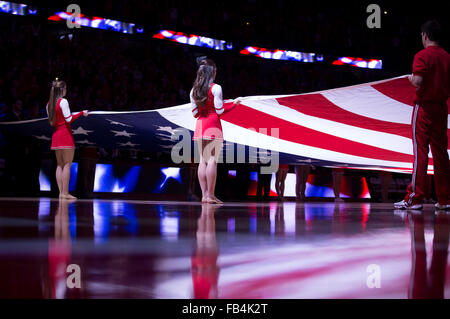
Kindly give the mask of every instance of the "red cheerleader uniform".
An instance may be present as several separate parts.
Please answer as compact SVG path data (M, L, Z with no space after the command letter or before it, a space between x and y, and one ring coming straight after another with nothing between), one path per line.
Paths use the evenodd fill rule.
M223 140L223 135L220 116L231 110L236 105L232 102L226 106L223 105L222 92L221 86L213 83L212 82L208 92L207 100L204 105L200 107L198 107L193 99L191 90L190 97L193 115L197 119L195 131L193 138L193 140L203 139L208 140Z
M84 112L80 112L74 115L71 114L67 100L61 97L57 102L55 108L56 116L54 125L54 132L52 136L52 140L51 147L52 150L65 149L71 149L75 148L74 141L70 124L81 116ZM48 113L48 103L47 105L47 115Z

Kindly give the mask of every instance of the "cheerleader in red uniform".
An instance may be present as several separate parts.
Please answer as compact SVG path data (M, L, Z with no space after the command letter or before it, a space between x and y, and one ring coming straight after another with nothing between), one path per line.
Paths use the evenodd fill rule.
M68 192L71 165L73 160L75 147L72 131L70 124L82 115L87 117L88 113L86 110L73 115L71 114L68 102L64 97L66 94L66 83L56 78L52 84L49 101L47 105L47 112L50 124L54 127L54 131L52 139L51 149L55 151L57 161L56 178L58 186L60 199L77 199L73 196Z
M202 192L202 203L223 203L214 195L217 173L217 163L222 147L223 139L223 135L220 116L233 109L236 105L240 104L240 100L236 99L230 106L225 107L223 103L221 86L213 82L216 76L216 65L211 59L204 59L199 63L199 67L193 87L190 93L190 98L193 116L197 119L195 131L193 139L197 141L200 155L200 161L198 169L198 177Z

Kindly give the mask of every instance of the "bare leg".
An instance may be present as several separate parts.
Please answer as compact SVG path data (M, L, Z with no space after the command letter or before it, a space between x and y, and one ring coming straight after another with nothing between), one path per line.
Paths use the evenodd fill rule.
M340 185L343 177L344 171L341 169L332 169L333 183L333 189L336 201L342 201L342 199L340 199Z
M198 177L202 193L202 202L206 202L208 197L207 179L206 175L207 165L204 159L202 158L201 157L198 169Z
M302 168L302 172L301 195L305 200L306 198L305 192L306 190L306 185L310 171L311 167L308 165L304 165Z
M62 150L63 160L64 160L64 164L62 172L62 193L64 198L69 199L76 199L76 197L72 196L69 192L70 170L74 155L74 149L69 149L65 150Z
M206 170L207 186L210 201L214 201L215 197L214 192L215 192L215 188L217 173L217 164L215 161L214 157L210 157L209 161L208 161Z
M218 140L215 140L208 144L208 146L204 151L205 158L207 159L207 164L206 173L208 194L209 198L208 202L222 204L223 202L218 199L215 195L215 189L217 174L217 163L220 153L222 145L222 141Z
M282 196L280 181L282 177L281 178L282 173L279 169L276 173L275 187L277 194L279 200L281 200Z
M56 175L56 179L58 187L59 193L59 197L63 196L62 195L62 191L63 183L62 176L63 166L64 164L62 154L62 150L55 150L55 154L57 162Z
M296 180L296 194L297 200L299 200L303 201L306 199L305 195L306 185L308 177L310 170L310 166L308 165L297 165L295 168L297 182Z
M198 145L200 157L200 162L198 167L198 171L197 173L202 193L202 203L203 203L207 202L208 196L207 180L206 175L207 164L203 155L203 151L205 144L206 146L206 141L199 139L198 141Z

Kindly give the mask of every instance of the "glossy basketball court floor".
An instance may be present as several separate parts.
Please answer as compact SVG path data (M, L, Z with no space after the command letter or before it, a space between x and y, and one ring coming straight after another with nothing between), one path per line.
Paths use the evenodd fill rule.
M432 205L426 205L423 212L394 211L392 204L372 203L325 203L267 202L226 203L222 206L189 202L130 201L122 200L81 200L70 202L47 198L2 198L0 202L0 298L231 298L280 299L303 298L448 298L450 294L450 269L448 265L449 213L435 211Z

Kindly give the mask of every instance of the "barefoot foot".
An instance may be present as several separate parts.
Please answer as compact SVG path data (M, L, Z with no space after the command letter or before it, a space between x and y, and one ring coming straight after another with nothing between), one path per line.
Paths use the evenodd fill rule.
M69 194L64 194L63 197L63 199L74 200L75 200L78 198L74 196L68 193Z
M216 197L214 195L213 197L209 197L208 202L208 203L223 204L223 202Z

